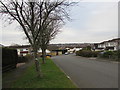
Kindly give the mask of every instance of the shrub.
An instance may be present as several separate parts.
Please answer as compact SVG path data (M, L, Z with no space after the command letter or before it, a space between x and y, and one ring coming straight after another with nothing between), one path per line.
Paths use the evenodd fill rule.
M107 51L103 53L102 57L107 58L113 57L111 56L114 54L113 51Z
M92 55L93 57L97 57L99 53L100 52L94 51L92 51Z
M19 56L18 59L18 63L27 62L28 62L32 60L33 60L33 56L29 54L25 55L27 56Z
M18 63L28 62L28 59L24 56L19 56L18 59Z
M97 51L83 50L79 50L81 51L77 51L76 54L77 56L90 57L98 57L99 56L101 58L107 58L105 59L109 58L113 60L120 61L120 50L116 51L106 51L102 53L102 52Z
M90 57L97 57L98 56L98 52L94 51L86 50L79 50L81 51L77 51L76 54L77 56Z
M80 56L87 57L92 57L92 52L87 50L83 50L85 51L82 51L82 55Z
M119 61L120 57L120 50L116 51L106 51L101 54L99 54L99 57L102 58L107 58L105 59L110 58L108 59Z
M91 46L86 46L88 47L84 47L82 50L92 51L91 50Z
M76 51L76 56L79 56L79 51Z
M120 50L116 51L113 52L115 53L111 56L118 61L120 61Z
M32 56L34 55L28 54L25 56L28 60L29 61L33 60L34 57Z
M118 59L120 59L120 50L118 50L117 53Z

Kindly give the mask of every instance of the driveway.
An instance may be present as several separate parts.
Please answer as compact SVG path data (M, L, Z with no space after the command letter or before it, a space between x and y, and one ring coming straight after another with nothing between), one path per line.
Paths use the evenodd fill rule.
M66 73L79 88L118 88L118 63L106 61L102 61L90 58L86 58L78 56L76 56L72 54L70 55L64 55L52 57L52 58L54 62L55 63Z

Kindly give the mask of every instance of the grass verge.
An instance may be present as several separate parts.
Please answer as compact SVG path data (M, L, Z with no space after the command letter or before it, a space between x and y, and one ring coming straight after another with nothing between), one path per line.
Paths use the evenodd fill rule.
M76 88L76 87L66 76L62 71L61 73L61 70L55 65L51 59L47 59L46 62L46 64L42 64L41 67L42 72L43 76L42 78L38 78L37 75L36 71L35 70L35 66L33 62L32 66L28 67L28 68L22 76L21 74L21 77L14 82L11 87L14 88Z

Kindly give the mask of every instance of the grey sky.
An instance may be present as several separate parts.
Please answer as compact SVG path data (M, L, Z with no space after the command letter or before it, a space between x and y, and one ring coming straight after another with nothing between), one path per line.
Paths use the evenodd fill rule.
M118 3L116 2L83 2L88 0L84 0L80 2L79 3L78 5L71 8L70 9L70 14L72 19L73 20L69 22L67 21L65 26L62 28L61 29L61 33L58 34L55 39L50 42L53 43L85 43L89 42L93 43L96 42L100 42L106 40L112 39L118 37ZM14 43L19 44L26 44L29 42L23 38L25 38L25 37L23 32L21 32L20 27L19 29L18 24L14 23L5 27L4 23L2 22L1 21L0 30L2 25L2 42L0 42L1 43L4 45L10 45ZM92 0L94 1L96 0Z

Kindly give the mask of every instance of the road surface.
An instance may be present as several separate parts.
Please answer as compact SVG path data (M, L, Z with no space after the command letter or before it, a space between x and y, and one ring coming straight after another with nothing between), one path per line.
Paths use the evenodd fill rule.
M87 58L73 55L73 54L69 55L64 55L52 57L52 58L54 62L55 63L66 73L79 88L118 88L118 63L115 62L103 61Z

